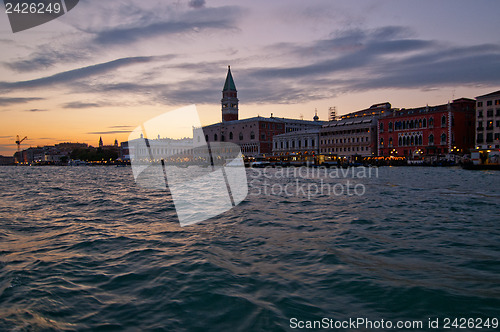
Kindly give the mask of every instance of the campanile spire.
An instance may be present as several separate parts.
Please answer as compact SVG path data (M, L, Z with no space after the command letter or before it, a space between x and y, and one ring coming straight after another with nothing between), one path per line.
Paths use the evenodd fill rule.
M223 122L227 121L238 120L238 103L237 92L235 84L232 75L231 70L229 65L228 70L225 82L222 93L221 106L222 104L222 120Z

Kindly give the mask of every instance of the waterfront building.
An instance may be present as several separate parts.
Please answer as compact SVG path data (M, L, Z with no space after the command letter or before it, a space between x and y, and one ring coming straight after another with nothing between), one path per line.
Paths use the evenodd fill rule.
M367 109L347 114L334 121L327 123L320 129L319 140L319 154L326 156L333 156L344 157L350 159L354 159L357 157L375 157L377 153L377 120L381 117L392 115L393 110L391 104L387 102L379 104L376 104Z
M476 149L500 149L500 90L499 91L476 97L476 143Z
M175 139L167 138L161 138L159 134L158 137L154 139L147 139L149 147L145 145L143 137L128 141L127 144L122 143L122 147L127 150L128 154L124 155L124 160L128 160L132 158L137 161L151 161L151 157L153 162L159 162L163 159L173 158L178 159L191 158L193 154L193 140L190 138Z
M129 145L128 141L126 141L120 143L120 148L119 159L124 161L128 161L130 160L130 156Z
M378 151L378 156L394 156L405 157L409 159L420 159L425 158L436 159L448 154L459 155L465 155L474 145L474 129L475 101L467 98L462 98L446 104L408 109L395 110L391 115L378 119L378 129L377 133Z
M294 132L290 132L273 136L273 156L278 157L282 160L291 161L313 161L315 156L317 156L319 152L319 137L320 127L313 128Z
M46 146L42 147L32 147L15 153L14 157L17 163L35 164L48 163L56 163L60 161L63 157L67 157L69 153L60 151L57 146Z
M316 115L312 121L275 117L271 113L271 117L263 117L259 116L240 120L238 117L239 103L237 96L237 92L233 77L229 67L222 93L221 105L222 107L222 122L202 127L202 131L198 130L200 128L194 128L193 133L194 140L198 140L200 135L204 135L207 143L218 142L228 142L236 144L240 147L242 152L245 157L255 157L268 155L272 154L273 146L273 137L280 134L296 132L321 127L323 123Z
M11 165L13 165L15 162L14 157L12 157L4 156L0 155L0 166Z
M471 156L472 162L476 165L500 165L500 90L488 94L476 97L476 121L475 144L475 149L472 151Z

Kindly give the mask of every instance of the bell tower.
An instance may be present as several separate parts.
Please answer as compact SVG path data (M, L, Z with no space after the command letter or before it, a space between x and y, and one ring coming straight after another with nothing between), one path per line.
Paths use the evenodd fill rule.
M238 103L237 92L233 78L231 73L230 66L228 66L228 70L225 82L222 93L222 97L221 101L222 107L222 122L229 121L238 120Z

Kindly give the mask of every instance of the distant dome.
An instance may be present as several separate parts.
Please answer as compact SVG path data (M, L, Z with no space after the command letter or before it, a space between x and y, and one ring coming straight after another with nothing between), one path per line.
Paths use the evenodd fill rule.
M319 118L317 114L317 109L315 109L315 116L313 118L314 121L319 121Z

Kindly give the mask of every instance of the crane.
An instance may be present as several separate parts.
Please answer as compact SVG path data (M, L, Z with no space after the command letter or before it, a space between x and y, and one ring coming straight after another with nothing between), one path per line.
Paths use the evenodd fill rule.
M20 152L20 146L23 141L27 139L27 136L26 136L22 139L20 139L19 135L17 135L17 139L16 141L18 152Z

